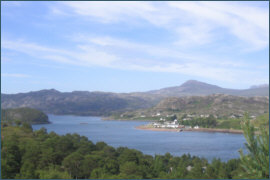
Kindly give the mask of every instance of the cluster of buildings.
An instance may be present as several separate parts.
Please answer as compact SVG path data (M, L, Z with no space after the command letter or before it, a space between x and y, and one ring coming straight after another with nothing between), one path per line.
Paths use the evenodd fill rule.
M156 122L152 123L153 127L158 128L176 128L174 129L183 127L183 125L179 125L178 121L176 119L172 122L164 121L166 122L162 123Z
M210 114L202 114L198 115L194 114L187 114L182 120L186 121L187 120L192 120L192 119L201 117L202 118L206 118L210 117ZM156 117L165 116L163 115L159 112L156 113L151 115L152 117ZM174 116L174 114L168 115L167 113L166 117L170 117ZM165 121L166 119L161 117L160 119L161 121ZM214 118L218 118L215 114L214 116L213 114ZM141 117L145 117L145 115L141 115Z
M152 123L152 126L156 128L165 128L180 129L180 130L183 129L181 130L186 129L191 129L192 127L190 126L180 125L177 120L176 118L173 122L169 122L167 121L160 123L162 122L156 122ZM194 129L199 129L199 126L195 126Z

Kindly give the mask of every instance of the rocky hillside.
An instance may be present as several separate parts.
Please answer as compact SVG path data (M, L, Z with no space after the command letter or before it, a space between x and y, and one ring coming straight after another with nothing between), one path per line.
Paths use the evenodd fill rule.
M58 114L92 115L96 116L103 115L108 115L113 112L124 111L132 110L142 108L148 108L152 106L157 103L156 99L149 98L143 97L134 96L127 94L106 93L102 92L96 92L76 91L68 93L63 93L53 89L51 90L43 90L34 92L14 94L11 95L7 94L2 94L1 104L3 108L8 108L29 107L38 109L43 111L47 113Z
M14 123L18 121L19 121L22 123L26 122L32 124L45 124L49 123L48 118L48 116L42 112L38 110L29 108L18 108L16 109L1 109L1 122L7 122Z
M269 106L269 97L242 97L229 95L219 94L213 94L215 95L203 96L195 96L176 98L177 97L171 98L167 98L163 100L154 107L151 111L158 112L178 112L192 114L192 113L201 114L211 114L219 116L229 116L233 114L244 114L244 112L249 112L250 114L256 116L268 112Z

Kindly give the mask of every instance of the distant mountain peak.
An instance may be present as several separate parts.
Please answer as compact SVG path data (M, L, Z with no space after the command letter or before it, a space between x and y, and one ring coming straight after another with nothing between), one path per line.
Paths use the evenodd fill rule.
M187 87L187 86L189 87L192 86L190 87L197 86L212 87L219 88L218 86L214 85L199 81L195 80L189 80L185 82L179 87Z
M192 80L188 80L184 83L196 83L201 81L195 80L194 80L190 79Z
M185 82L180 86L186 85L195 84L203 83L202 82L195 80L189 80Z
M57 89L42 89L44 90L35 91L31 91L28 93L40 94L40 93L45 94L56 94L57 92L57 94L62 92L55 90ZM27 93L23 93L26 94L27 94Z

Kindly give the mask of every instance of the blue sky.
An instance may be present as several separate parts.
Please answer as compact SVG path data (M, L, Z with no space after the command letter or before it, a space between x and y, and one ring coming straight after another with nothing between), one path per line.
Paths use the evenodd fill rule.
M252 85L269 83L269 2L130 2L12 2L1 2L1 32L1 89L2 93L12 93L25 92L52 88L67 92L76 90L120 92L129 92L153 90L171 86L177 86L188 80L193 79L228 88L243 89L248 88Z

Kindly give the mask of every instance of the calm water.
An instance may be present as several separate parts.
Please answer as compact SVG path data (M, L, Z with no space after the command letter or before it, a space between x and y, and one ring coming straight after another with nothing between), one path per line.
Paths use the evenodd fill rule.
M104 121L97 117L64 116L49 115L49 119L53 124L39 125L32 125L35 130L45 127L49 132L53 131L61 135L68 133L76 133L88 137L93 142L103 141L114 147L118 147L122 146L139 150L146 154L154 155L155 154L165 154L167 151L173 155L180 156L187 153L201 157L205 157L209 160L213 159L214 157L219 158L224 161L234 158L238 158L239 156L238 150L244 147L245 140L243 135L236 134L222 133L194 132L166 132L152 131L138 130L133 127L135 127L143 124L147 124L147 122L130 121ZM88 123L86 124L79 124L81 123Z

